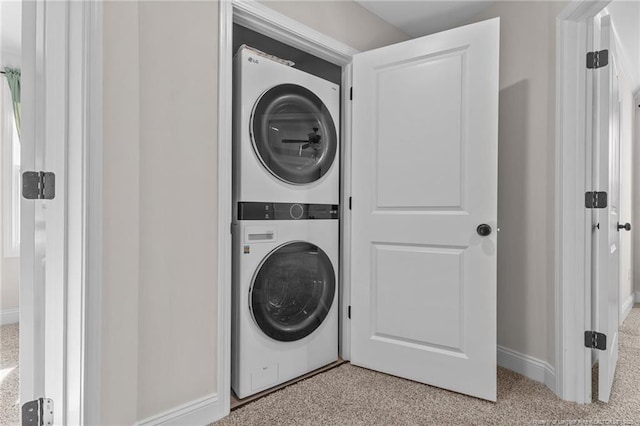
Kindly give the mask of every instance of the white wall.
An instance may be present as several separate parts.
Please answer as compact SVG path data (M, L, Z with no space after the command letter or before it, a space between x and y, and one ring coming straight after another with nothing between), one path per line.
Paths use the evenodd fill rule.
M553 367L555 363L554 345L554 241L555 105L555 19L567 2L495 2L469 22L475 22L495 17L501 17L498 202L498 221L500 228L498 243L498 345L547 362Z
M215 392L217 357L215 347L217 323L216 307L217 247L216 159L217 105L217 42L218 4L211 2L141 2L139 9L140 125L140 234L138 417L144 418L168 408Z
M0 68L7 66L21 68L21 1L2 1L0 5ZM5 257L3 250L0 256L0 323L13 322L18 321L20 268L20 261L18 257ZM0 75L0 82L2 86L2 95L11 96L4 75ZM0 219L0 247L4 246L2 238L4 238L4 220ZM3 169L3 155L4 150L0 149L0 177L4 178ZM0 95L0 120L4 120L4 100ZM3 205L4 197L0 197L0 212L4 215L5 209ZM0 129L0 142L4 144L4 134ZM4 186L0 185L3 191Z
M101 370L100 385L101 425L132 425L138 418L138 384L139 236L140 209L139 178L140 124L139 85L138 4L134 2L109 2L104 4L104 46L103 175L103 236L101 330Z
M632 232L620 231L620 311L621 317L627 313L633 302L630 298L634 298L633 281L633 235L637 228L633 226L633 172L633 150L634 114L636 106L633 100L633 95L626 70L622 69L618 77L620 96L620 196L620 210L619 219L621 223L632 222Z
M105 2L104 91L104 217L102 314L101 425L129 424L216 392L216 277L216 154L218 6L215 2L184 1L168 2ZM266 4L354 47L372 48L409 38L353 2L285 3Z

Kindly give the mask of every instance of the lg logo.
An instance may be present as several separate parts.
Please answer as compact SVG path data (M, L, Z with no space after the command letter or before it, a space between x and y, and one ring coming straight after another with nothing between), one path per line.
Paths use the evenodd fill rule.
M249 56L248 61L253 63L258 64L259 62L258 60L251 57L250 58Z

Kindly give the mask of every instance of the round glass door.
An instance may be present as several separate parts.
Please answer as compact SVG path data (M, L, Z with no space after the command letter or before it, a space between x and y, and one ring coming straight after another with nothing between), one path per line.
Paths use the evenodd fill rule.
M335 126L328 109L316 95L304 87L292 84L283 84L270 89L263 94L256 104L252 117L251 131L254 148L263 165L276 177L291 184L304 184L313 182L321 178L330 168L336 156L338 142Z
M266 335L278 341L294 341L302 339L312 333L325 319L331 307L335 292L335 274L329 258L318 246L304 242L294 242L283 245L275 250L264 260L255 277L249 295L251 312L257 324Z

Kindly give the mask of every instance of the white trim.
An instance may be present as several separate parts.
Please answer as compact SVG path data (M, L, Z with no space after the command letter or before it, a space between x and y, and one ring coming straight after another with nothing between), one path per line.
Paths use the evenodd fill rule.
M351 156L351 120L352 112L350 98L350 93L352 85L352 64L343 67L342 88L341 136L341 157L342 161L341 168L341 205L343 206L340 210L341 217L340 228L340 282L341 288L339 302L340 311L339 320L339 355L345 360L351 360L351 329L348 317L348 310L351 303L351 270L350 266L351 242L351 211L348 207L351 194L351 167L352 163Z
M197 399L165 411L161 413L136 422L134 426L149 426L164 425L168 426L173 425L177 426L192 425L205 425L216 421L222 418L222 412L224 412L221 402L218 398L218 394L212 394L205 397Z
M587 22L607 5L608 1L592 1L578 0L569 4L556 19L556 109L555 238L555 348L556 394L563 399L587 404L591 399L591 353L583 344L582 337L585 330L589 329L591 318L591 270L590 217L584 207L584 193L590 180L590 158L589 93L588 76L586 72L584 54L588 51Z
M218 104L218 156L217 160L218 176L218 266L217 289L218 305L217 364L217 386L221 417L227 416L230 411L231 305L231 237L230 232L232 205L231 187L232 183L231 175L232 153L231 146L232 136L231 118L232 102L232 30L234 21L248 28L295 47L340 66L345 66L351 62L351 56L359 51L314 30L253 0L226 0L220 2L219 11Z
M533 380L544 384L555 392L555 387L556 381L554 368L548 363L536 358L507 348L502 346L498 345L497 350L497 362L498 366L511 370Z
M230 413L231 361L231 236L230 228L232 219L232 91L232 34L233 12L232 4L228 1L220 1L219 6L219 47L218 70L218 143L217 162L218 184L217 190L218 218L218 241L217 245L218 255L217 299L218 303L217 328L217 390L222 410L222 418Z
M99 423L99 379L101 264L102 158L102 5L97 0L82 2L68 1L67 6L66 24L67 40L67 86L66 90L67 102L66 120L67 124L66 217L66 232L63 237L66 245L66 305L65 354L63 362L65 367L64 387L65 409L64 415L65 423L72 424Z
M6 310L0 311L0 325L6 325L16 323L20 322L19 321L19 309L10 309Z
M634 305L635 298L635 294L633 293L628 296L628 297L624 302L621 307L620 312L620 316L619 323L622 324L625 319L626 319Z
M360 51L349 46L296 21L272 9L253 0L233 0L233 21L266 36L312 54L334 64L343 66L351 62L351 57Z
M103 1L93 0L88 2L82 2L84 11L83 29L85 42L82 53L85 67L84 90L84 107L85 133L83 137L85 173L84 213L83 258L86 272L84 276L84 306L83 361L82 368L84 372L82 392L83 401L80 414L83 424L100 424L101 320L102 269L102 254L103 136Z
M20 311L21 330L20 379L21 383L20 398L24 401L43 396L53 398L56 405L55 424L74 424L97 423L97 401L99 397L99 356L100 324L99 319L101 223L102 71L102 6L99 1L46 3L40 0L23 4L23 115L22 148L23 170L47 170L56 173L56 199L48 201L21 200L21 268ZM37 243L35 223L44 221L44 205L47 209L46 220L46 246ZM46 300L42 289L46 274Z
M35 241L34 237L36 212L35 203L22 199L20 208L21 219L20 326L20 349L19 362L20 400L29 401L42 395L44 386L42 367L44 355L42 331L44 324L43 316L44 306L35 284L36 276ZM22 4L22 24L23 28L22 49L21 100L22 116L21 164L24 170L36 170L36 139L42 135L42 102L36 102L36 87L41 87L43 78L42 64L36 57L36 53L42 49L43 39L42 30L43 24L42 16L43 2L29 1Z

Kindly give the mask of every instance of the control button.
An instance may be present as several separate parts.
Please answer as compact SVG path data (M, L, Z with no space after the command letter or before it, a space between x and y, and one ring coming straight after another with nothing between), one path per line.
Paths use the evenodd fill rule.
M299 204L293 204L290 208L290 212L291 218L295 219L299 219L303 217L304 211L303 207Z

